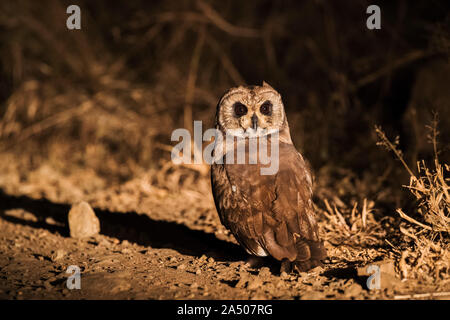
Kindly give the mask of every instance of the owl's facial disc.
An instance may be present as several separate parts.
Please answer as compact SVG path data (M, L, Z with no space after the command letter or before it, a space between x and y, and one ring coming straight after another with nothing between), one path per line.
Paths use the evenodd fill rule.
M250 87L240 87L231 89L223 96L219 104L219 123L224 130L229 134L240 137L249 138L259 137L267 135L281 129L284 121L284 107L282 103L280 95L274 89L263 86L252 86Z

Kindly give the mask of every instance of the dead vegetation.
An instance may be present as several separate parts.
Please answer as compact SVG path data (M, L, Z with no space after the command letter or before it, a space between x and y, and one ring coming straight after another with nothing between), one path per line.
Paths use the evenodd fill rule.
M406 214L401 207L396 210L404 222L399 227L404 242L400 244L400 248L393 248L397 255L399 268L403 278L416 278L436 282L448 282L450 278L450 246L449 242L450 220L450 203L448 182L450 179L448 175L450 167L447 163L441 164L439 160L438 139L438 127L437 114L435 114L433 123L428 128L430 132L428 136L434 151L434 163L430 165L423 160L417 162L417 175L413 172L404 160L402 152L398 147L398 138L392 143L379 126L375 128L380 140L378 144L393 152L410 176L410 184L404 186L415 198L415 206L413 211Z

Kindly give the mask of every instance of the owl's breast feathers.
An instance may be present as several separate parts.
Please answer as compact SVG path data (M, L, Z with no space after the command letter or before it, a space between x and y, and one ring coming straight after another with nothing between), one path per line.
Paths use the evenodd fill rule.
M311 174L304 160L292 144L279 143L279 171L273 175L260 175L261 164L212 164L211 175L214 199L222 223L231 231L238 241L249 253L260 256L270 255L279 261L288 260L297 264L298 269L302 271L319 264L321 259L326 258L326 251L319 239L317 226L312 204L312 187Z

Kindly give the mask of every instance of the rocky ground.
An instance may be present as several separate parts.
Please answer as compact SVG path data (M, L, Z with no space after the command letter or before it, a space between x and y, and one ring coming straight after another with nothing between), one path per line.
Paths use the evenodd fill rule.
M169 185L174 175L166 174L158 179L159 172L147 172L125 183L108 184L103 178L88 170L59 170L45 163L37 165L25 163L12 154L2 153L0 164L0 299L383 299L414 298L411 294L426 293L419 298L449 299L443 292L448 291L449 284L430 285L411 280L401 281L396 274L388 252L381 246L356 247L333 242L321 216L321 231L330 257L323 267L316 268L307 273L293 274L279 273L279 265L272 260L252 261L219 222L209 190L209 181L206 174L197 179L194 188L161 188L156 181L161 178ZM72 205L85 200L93 209L100 223L100 233L86 238L76 238L69 226L68 214ZM366 267L375 260L381 267L381 290L369 290L365 284L368 277ZM80 268L81 289L68 289L66 283L71 274L66 271L72 264ZM90 210L86 205L83 210Z

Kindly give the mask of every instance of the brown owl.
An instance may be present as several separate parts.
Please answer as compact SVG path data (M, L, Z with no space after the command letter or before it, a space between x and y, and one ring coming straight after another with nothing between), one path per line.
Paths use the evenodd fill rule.
M319 265L326 256L326 251L319 237L312 201L312 178L308 164L294 146L291 140L289 127L280 94L264 81L262 86L241 86L229 89L219 100L216 113L216 127L220 140L227 141L225 151L214 159L211 172L212 189L216 207L222 223L230 230L240 244L249 254L262 257L271 256L281 262L281 270L302 272ZM258 161L250 164L251 152L249 146L254 139L264 139L268 141L266 146L277 142L278 149L277 159L271 159L278 162L276 172L272 174L262 174L261 168L268 165ZM245 162L227 161L226 154L231 151L238 155L239 143L230 144L226 137L232 137L245 145ZM261 153L261 145L258 145L257 153Z

